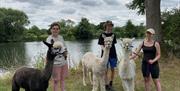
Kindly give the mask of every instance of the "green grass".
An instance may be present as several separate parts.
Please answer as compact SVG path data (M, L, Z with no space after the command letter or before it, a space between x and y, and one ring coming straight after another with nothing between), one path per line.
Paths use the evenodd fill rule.
M167 61L161 60L160 65L160 67L161 71L160 76L162 87L162 91L180 91L180 70L179 72L180 66L180 61L176 59L177 60L171 60ZM89 83L87 86L83 86L82 83L82 74L81 67L80 67L75 70L76 69L71 69L69 72L69 76L67 77L65 81L66 83L66 91L91 91L92 89L92 87ZM138 61L136 61L137 65L136 74L137 72L136 76L135 87L136 85L135 91L144 91L144 83L143 78L141 74L140 67L140 62ZM6 75L5 77L1 78L0 79L0 91L11 91L11 79L13 72L10 72L12 73ZM123 91L121 82L119 77L116 71L116 74L114 82L114 91ZM52 91L52 82L50 79L50 84L48 90L48 91ZM155 91L155 87L152 81L152 91ZM24 91L22 88L21 91Z

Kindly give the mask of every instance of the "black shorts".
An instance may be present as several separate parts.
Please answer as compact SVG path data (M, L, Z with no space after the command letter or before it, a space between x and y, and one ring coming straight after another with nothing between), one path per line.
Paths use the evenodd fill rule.
M143 76L144 77L149 77L151 73L151 77L154 79L160 78L159 77L159 73L160 71L158 62L154 63L155 64L150 64L146 62L142 62L142 67L141 68Z

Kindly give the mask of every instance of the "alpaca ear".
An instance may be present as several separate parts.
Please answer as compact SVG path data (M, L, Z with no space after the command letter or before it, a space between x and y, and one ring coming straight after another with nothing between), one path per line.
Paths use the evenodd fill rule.
M134 36L131 40L132 41L136 40L135 39Z
M123 38L120 38L121 42L120 41L120 46L123 47L124 46L123 43Z
M120 38L121 41L123 41L123 38Z
M50 48L51 46L52 48L52 44L47 43L49 42L43 41L44 44Z
M51 44L54 44L54 40L52 38L51 40Z
M114 39L114 34L110 37L113 39Z
M102 34L102 37L105 38L106 38L106 35Z

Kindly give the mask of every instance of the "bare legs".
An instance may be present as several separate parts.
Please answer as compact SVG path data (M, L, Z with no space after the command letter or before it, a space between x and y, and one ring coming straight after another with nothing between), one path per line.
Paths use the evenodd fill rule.
M145 86L145 91L150 91L151 82L150 84L151 77L149 76L150 77L146 77L144 78Z
M67 74L66 70L67 72L67 65L64 65L64 66L57 68L56 67L54 71L60 72L56 74L54 78L53 76L54 85L53 88L53 91L59 91L58 88L58 84L60 81L60 85L61 91L65 91L65 77Z
M155 83L156 89L157 91L161 91L161 86L160 79L153 79L154 85Z
M151 83L150 84L151 77L149 76L150 77L146 77L144 78L145 86L145 91L150 91ZM160 79L158 77L157 79L153 79L154 85L155 83L156 91L161 91L161 86Z

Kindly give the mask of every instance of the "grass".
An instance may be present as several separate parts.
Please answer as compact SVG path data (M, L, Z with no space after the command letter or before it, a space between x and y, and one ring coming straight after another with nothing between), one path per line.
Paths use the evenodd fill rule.
M180 70L179 72L180 67L180 63L179 59L176 59L167 61L161 60L160 65L160 67L161 71L160 76L162 87L162 91L180 91ZM89 84L86 86L82 86L82 74L81 67L80 67L75 70L76 69L70 69L69 71L69 75L66 79L66 91L90 91L92 90L92 86ZM138 61L136 61L137 65L136 70L136 76L135 87L136 85L135 91L144 91L144 83L142 75L140 69L140 62ZM5 74L5 76L0 78L0 91L11 91L11 79L13 71L9 73ZM122 85L119 77L116 71L116 74L114 82L114 91L123 91ZM52 91L52 82L50 79L50 84L48 90L48 91ZM155 91L155 88L153 82L152 85L152 91ZM24 91L22 88L21 91Z

